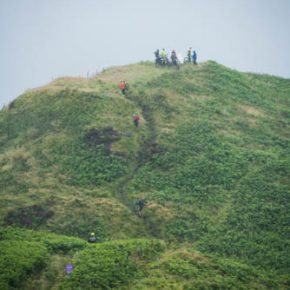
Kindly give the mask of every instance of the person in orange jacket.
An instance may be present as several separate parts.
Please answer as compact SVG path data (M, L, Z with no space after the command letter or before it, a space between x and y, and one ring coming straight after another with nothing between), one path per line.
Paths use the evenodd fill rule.
M121 81L119 84L119 87L123 94L125 95L128 90L128 86L126 82L125 81Z
M139 126L140 116L137 114L135 114L132 116L134 124L136 128Z

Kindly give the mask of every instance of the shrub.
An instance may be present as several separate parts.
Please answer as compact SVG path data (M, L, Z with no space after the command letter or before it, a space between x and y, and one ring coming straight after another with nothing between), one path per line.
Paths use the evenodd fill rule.
M0 280L1 290L21 289L21 285L26 276L32 273L40 272L46 265L48 256L47 249L42 245L36 242L18 241L9 240L0 241Z
M138 260L151 259L159 254L163 250L164 246L160 241L148 240L129 240L127 241L117 241L94 245L79 253L75 261L75 268L70 278L64 281L60 288L61 290L74 289L84 289L88 290L95 289L108 289L117 288L130 282L138 275Z

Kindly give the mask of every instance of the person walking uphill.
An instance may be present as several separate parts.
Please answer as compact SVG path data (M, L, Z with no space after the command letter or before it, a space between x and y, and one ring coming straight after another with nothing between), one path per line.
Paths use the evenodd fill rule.
M126 82L125 81L121 81L119 84L119 87L123 94L125 95L128 90L128 86Z
M142 198L138 199L135 203L135 207L139 216L141 217L142 215L142 211L146 204L146 200Z
M132 116L134 124L136 128L139 126L140 116L137 114L135 114Z

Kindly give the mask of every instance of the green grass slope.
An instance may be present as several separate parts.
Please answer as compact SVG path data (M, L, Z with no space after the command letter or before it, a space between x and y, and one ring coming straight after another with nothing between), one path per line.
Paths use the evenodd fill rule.
M0 266L8 270L0 279L9 289L19 289L20 281L25 280L21 285L30 289L268 289L289 289L290 251L290 80L272 76L241 73L210 61L196 66L183 65L180 70L169 68L157 68L149 62L107 69L95 78L61 78L44 87L28 91L0 112L0 214L2 231L27 233L19 228L33 229L33 235L46 237L47 231L62 235L56 236L60 244L70 244L63 235L78 237L82 246L70 249L65 254L53 253L43 240L30 238L25 233L22 244L12 233L9 238L0 238L4 259L0 261ZM70 280L65 278L61 268L70 258L76 266ZM141 216L134 211L134 200L145 197L147 203ZM124 79L129 82L130 90L125 97L119 92L118 82ZM92 247L83 241L91 231L95 232L99 243ZM10 257L19 270L14 279L5 261ZM134 112L141 115L140 127L135 129L130 118ZM30 262L22 255L30 246L33 253ZM22 259L15 261L14 247ZM53 276L51 283L44 277ZM143 247L150 249L143 255Z

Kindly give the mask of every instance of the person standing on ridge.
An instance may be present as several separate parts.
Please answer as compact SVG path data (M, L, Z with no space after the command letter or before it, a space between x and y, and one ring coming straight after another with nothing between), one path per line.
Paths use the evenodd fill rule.
M159 53L159 49L157 49L154 53L156 59L159 59L160 55Z
M171 58L172 62L176 61L177 60L177 56L175 50L172 50L171 54Z
M167 54L164 48L163 48L160 53L160 56L163 64L166 64L167 62Z
M119 87L123 94L125 95L128 90L128 86L126 82L125 81L121 81L119 84Z
M160 65L161 63L161 59L159 49L158 49L154 52L155 58L155 63L156 65Z
M134 124L136 128L139 126L140 116L137 114L135 114L132 116Z
M188 63L189 62L191 62L192 48L193 47L190 47L187 52Z
M192 54L192 58L193 64L197 64L197 61L196 63L197 59L197 55L195 49Z
M176 54L175 50L172 50L171 54L170 58L171 57L172 66L173 64L175 66L179 69L178 59Z

